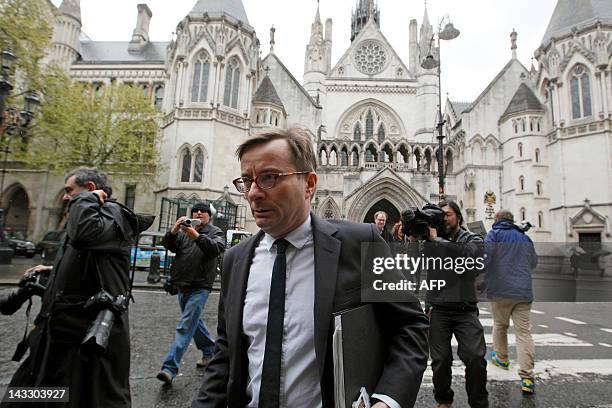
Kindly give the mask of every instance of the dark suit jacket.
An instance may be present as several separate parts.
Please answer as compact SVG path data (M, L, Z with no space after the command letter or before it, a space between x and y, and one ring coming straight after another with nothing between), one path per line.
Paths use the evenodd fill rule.
M315 262L315 353L319 368L323 407L334 408L332 348L333 313L361 305L361 242L383 242L374 224L359 224L346 221L332 220L327 221L312 215ZM243 311L247 281L254 251L264 233L261 232L228 251L225 255L218 320L218 334L215 353L206 370L203 383L193 403L191 408L243 408L247 405L246 387L248 376L247 340L243 334ZM428 321L416 299L409 303L374 303L383 336L389 343L388 358L375 391L393 398L404 408L414 405L428 358L428 346L427 339Z

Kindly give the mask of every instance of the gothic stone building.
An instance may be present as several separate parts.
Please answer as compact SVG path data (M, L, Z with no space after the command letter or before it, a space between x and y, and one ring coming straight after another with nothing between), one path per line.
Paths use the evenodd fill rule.
M275 34L272 28L269 52L262 58L255 28L251 26L241 0L200 0L177 26L175 38L169 42L150 42L147 29L153 12L145 5L139 5L137 22L130 42L93 41L83 34L79 0L64 0L59 9L49 59L61 64L74 80L90 82L95 88L115 80L140 85L162 111L161 169L155 191L147 192L117 181L118 198L134 200L135 209L160 214L162 199L193 198L214 200L221 197L245 207L244 199L228 187L240 171L234 156L235 148L253 132L265 127L300 127L308 130L319 159L319 183L312 210L321 216L371 222L374 211L386 210L392 222L403 209L438 200L437 161L440 156L445 164L447 197L458 200L469 222L483 221L489 229L493 212L505 207L536 226L529 233L535 240L547 242L611 241L612 185L612 3L593 0L559 0L539 48L534 52L539 66L528 69L516 58L517 34L511 33L511 59L473 102L445 101L445 151L440 152L434 135L439 94L437 71L422 68L420 62L432 49L433 28L426 11L420 24L411 19L408 32L409 61L402 61L385 36L379 9L372 0L359 0L352 14L350 43L341 57L332 57L333 20L322 21L318 8L310 27L311 37L305 48L304 77L300 83L274 51ZM59 207L58 187L41 189L41 174L16 168L10 171L7 196L12 196L29 233L38 236L54 222L48 221ZM257 229L248 216L245 227Z

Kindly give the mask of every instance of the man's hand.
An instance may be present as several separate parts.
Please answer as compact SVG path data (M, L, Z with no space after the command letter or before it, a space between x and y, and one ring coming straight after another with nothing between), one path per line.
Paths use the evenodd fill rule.
M372 408L389 408L389 406L383 402L380 401L378 402L374 405L373 404Z
M428 238L431 240L435 239L438 235L437 236L437 231L436 229L432 227L428 227Z
M29 268L24 271L24 275L31 272L38 273L43 273L47 274L51 272L53 267L52 266L44 265L37 265L37 266L30 268Z
M101 202L102 205L106 200L108 196L107 195L103 190L95 190L91 192L95 193L94 194L98 195L99 199Z
M189 237L194 240L198 238L199 237L199 233L192 227L188 227L183 225L180 227L182 232L184 233Z
M170 232L171 232L172 235L176 235L181 228L181 224L188 218L186 216L182 216L176 221Z

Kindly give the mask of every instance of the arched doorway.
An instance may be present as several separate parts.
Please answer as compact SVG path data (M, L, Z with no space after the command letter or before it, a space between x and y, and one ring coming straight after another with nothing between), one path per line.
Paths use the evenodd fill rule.
M2 198L2 207L4 211L4 226L5 230L20 232L26 237L28 234L28 229L30 214L30 205L28 196L25 190L21 185L17 184L7 189Z
M386 227L388 231L392 230L393 226L400 218L400 212L389 200L383 199L375 203L367 212L363 222L370 223L374 223L374 214L379 211L383 211L387 214L387 218Z

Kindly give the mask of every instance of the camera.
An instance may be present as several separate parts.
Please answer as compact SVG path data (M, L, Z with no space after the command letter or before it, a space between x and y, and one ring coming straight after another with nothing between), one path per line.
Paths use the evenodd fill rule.
M123 295L113 296L104 290L102 290L88 300L84 306L85 309L92 309L98 311L97 316L88 329L84 338L81 344L81 349L84 354L92 356L100 356L104 354L107 348L115 317L120 315L128 309L128 298Z
M430 227L435 228L439 236L442 235L444 228L444 213L439 206L432 204L427 204L421 209L414 207L408 208L401 213L402 230L406 236L413 236L420 240L426 239L428 235Z
M18 283L19 288L27 290L31 295L37 295L42 297L47 286L49 278L49 276L47 273L43 273L31 271L26 273L20 280Z
M520 229L524 232L526 232L534 226L528 221L522 221L519 226Z
M201 220L197 219L186 219L180 224L187 227L191 227L195 228L197 226L201 224Z

